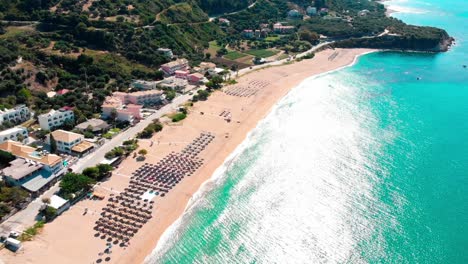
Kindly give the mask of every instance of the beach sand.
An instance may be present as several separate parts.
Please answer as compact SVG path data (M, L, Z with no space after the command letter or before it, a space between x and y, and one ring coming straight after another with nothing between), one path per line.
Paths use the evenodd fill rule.
M373 51L368 49L329 49L316 54L315 58L281 66L268 68L253 72L239 78L237 84L222 89L228 91L244 91L252 96L242 97L230 95L222 91L214 92L207 101L195 103L194 107L190 108L188 117L180 123L165 126L162 132L156 134L153 138L154 145L150 147L150 140L140 140L139 146L149 151L144 162L138 161L130 156L115 170L112 177L98 186L96 190L106 195L103 201L87 199L79 202L52 222L46 225L42 233L36 236L33 241L23 243L23 247L17 254L4 249L0 251L0 258L6 263L65 263L69 264L95 263L99 258L112 257L109 262L102 261L102 263L142 263L147 255L151 253L164 231L182 215L191 197L205 181L209 180L213 173L246 137L249 132L266 116L275 103L306 78L352 64L358 55ZM95 237L94 224L110 196L115 195L127 187L132 172L145 163L156 163L172 151L179 151L198 136L203 132L212 132L216 137L200 155L205 161L201 168L193 175L185 178L164 197L157 197L151 218L130 241L130 245L125 248L114 246L110 255L102 254L106 246L105 241ZM231 114L231 123L220 116L223 111ZM84 215L84 209L88 207L88 213Z

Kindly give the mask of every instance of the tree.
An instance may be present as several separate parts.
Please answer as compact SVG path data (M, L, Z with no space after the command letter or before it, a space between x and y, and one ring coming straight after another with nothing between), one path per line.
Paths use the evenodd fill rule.
M82 173L84 175L95 180L99 180L100 176L100 173L99 168L95 167L89 167L85 169L84 169Z
M172 101L175 97L176 96L176 92L172 90L168 90L164 93L166 94L166 98L168 101Z
M138 154L142 156L143 156L147 155L148 151L146 149L142 149L138 151Z
M0 150L0 166L7 166L11 160L12 162L15 158L16 157L9 152L6 152L2 150Z
M99 169L100 179L104 178L110 175L110 172L114 169L111 165L107 164L98 164L97 167Z
M3 185L0 189L0 202L6 203L11 205L17 208L21 208L21 205L25 202L26 202L29 196L29 193L19 187L7 187Z
M79 191L86 191L90 189L94 183L94 180L82 174L70 173L65 174L65 175L60 183L60 192L66 196L69 196Z
M48 222L54 219L57 215L57 209L54 208L50 206L46 206L42 213L43 213L44 216L46 221Z
M44 130L40 129L42 130L38 130L35 134L38 139L42 140L46 139L46 136L51 132L48 130Z
M114 108L113 108L110 113L110 119L113 123L115 121L118 115L117 110Z
M57 150L57 145L56 141L53 136L51 132L49 135L50 139L49 142L50 140L50 148L52 153L56 152Z

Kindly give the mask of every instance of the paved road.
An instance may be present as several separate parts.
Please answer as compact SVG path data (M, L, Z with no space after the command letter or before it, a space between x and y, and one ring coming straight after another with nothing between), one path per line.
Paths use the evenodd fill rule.
M238 71L238 76L241 76L254 71L264 68L274 66L278 66L288 62L288 59L282 59L284 60L280 60L267 63L259 65L249 67ZM324 46L325 46L330 44L334 42L323 42L302 53L296 55L296 58L300 58L305 56L311 53L316 51Z
M42 195L34 200L24 209L18 212L9 218L4 222L0 226L0 235L8 235L12 231L22 232L26 229L30 227L35 224L38 213L43 203L42 200L43 197L50 197L58 191L59 187L58 188L59 183L57 183Z
M80 172L86 168L94 166L100 163L105 158L105 154L121 144L126 140L133 138L147 126L155 119L160 118L165 115L172 112L178 108L178 106L188 101L192 96L187 94L176 97L173 102L163 107L159 110L149 116L145 119L141 121L133 127L131 127L105 143L105 144L92 153L85 157L81 159L71 167L74 172Z
M107 152L120 145L129 138L134 137L156 118L160 118L164 115L172 112L178 108L178 106L188 101L192 96L187 94L176 97L173 102L163 107L134 126L116 136L116 137L106 143L95 151L84 158L79 160L75 164L71 166L74 172L80 172L86 168L94 166L100 163L104 158L104 156ZM36 217L41 206L43 197L50 197L59 190L59 183L57 183L43 194L30 203L25 209L20 211L12 216L0 225L0 235L6 235L10 233L10 231L16 231L21 232L33 225L36 221Z

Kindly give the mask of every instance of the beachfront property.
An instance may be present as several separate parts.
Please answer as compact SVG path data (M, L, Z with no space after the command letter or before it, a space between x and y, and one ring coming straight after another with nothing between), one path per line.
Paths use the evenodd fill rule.
M115 115L116 120L123 122L127 122L132 123L136 120L141 120L141 113L142 105L137 105L133 104L125 105L121 98L114 96L108 96L101 107L102 111L101 115L103 119L108 119L113 117L115 111Z
M35 148L27 146L17 142L9 140L0 144L0 150L6 152L10 153L17 158L10 162L9 166L0 171L0 174L7 183L14 186L20 186L29 192L34 196L36 196L46 190L58 180L59 176L64 173L64 169L63 160L60 156L46 153Z
M50 197L50 199L49 206L55 209L56 209L56 215L59 215L65 211L70 208L70 202L67 200L66 200L59 196L55 195L54 195Z
M137 80L133 82L132 81L131 87L135 89L142 90L152 90L157 88L157 81L151 81Z
M169 62L165 64L161 65L161 69L165 74L170 76L175 74L176 71L181 70L188 70L189 68L189 64L187 59L181 58L183 59L178 59L174 61Z
M315 7L310 6L308 7L307 7L306 11L307 15L312 16L318 15L317 14L317 8Z
M27 142L28 136L28 132L26 128L19 126L18 126L0 132L0 143L2 143L9 140L18 141L23 143Z
M5 122L9 122L14 124L18 123L23 122L29 119L31 115L29 108L25 105L18 105L11 109L1 109L0 112L0 124L2 124Z
M130 93L119 92L115 92L114 91L113 96L119 98L123 104L127 104L144 105L142 106L150 105L154 105L161 104L163 99L164 99L164 92L160 90L149 90L147 91L141 91Z
M58 110L52 110L45 114L39 115L38 118L39 124L42 130L53 130L61 126L67 121L74 121L74 114L71 108L65 107Z
M167 48L158 48L158 50L157 51L165 56L166 58L171 59L175 56L174 55L171 49Z
M185 79L177 78L173 76L172 77L166 78L161 81L157 84L163 88L179 91L183 90L187 87L188 83L189 82Z
M75 130L76 129L81 132L88 131L95 133L103 133L109 130L110 126L106 121L100 119L92 118L75 126Z
M47 142L49 145L52 144L52 137L55 142L57 151L60 152L79 156L81 157L87 154L94 148L93 144L84 140L84 135L79 134L68 131L62 130L56 130L52 132L47 136Z
M295 31L295 27L293 26L285 26L281 23L278 22L273 25L273 29L275 33L286 34L293 33Z

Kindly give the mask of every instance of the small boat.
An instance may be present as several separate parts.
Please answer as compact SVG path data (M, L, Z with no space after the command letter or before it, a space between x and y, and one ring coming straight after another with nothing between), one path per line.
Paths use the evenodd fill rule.
M467 65L463 65L463 68L467 68Z
M417 80L421 80L421 77L417 77Z

